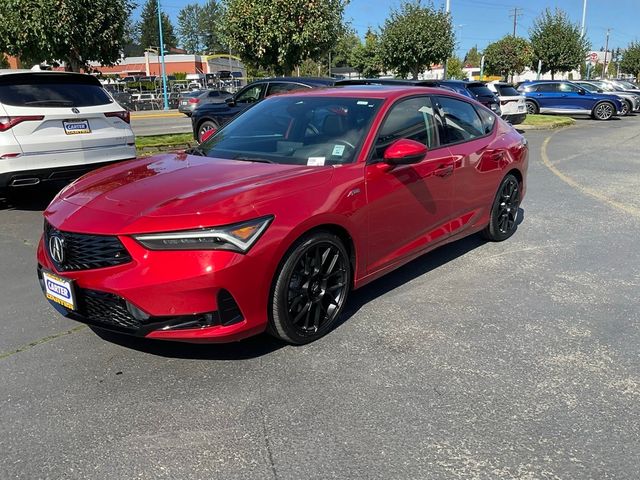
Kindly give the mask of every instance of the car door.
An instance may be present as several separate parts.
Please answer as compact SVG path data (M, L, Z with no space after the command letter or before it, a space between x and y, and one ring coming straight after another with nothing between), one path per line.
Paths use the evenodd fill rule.
M593 101L593 97L586 91L575 85L568 83L560 83L558 87L560 99L563 104L563 109L574 110L583 110L590 111Z
M452 200L450 230L452 234L457 234L474 225L476 220L483 216L492 204L496 174L503 167L505 152L494 143L497 133L496 116L484 107L456 98L445 96L440 96L435 99L436 106L443 119L444 125L441 143L447 146L453 159L454 171L454 196Z
M556 110L563 107L559 101L558 83L548 83L541 83L535 86L535 91L531 95L538 104L540 108L540 112L542 113L546 110Z
M437 242L449 236L448 224L451 218L451 213L454 179L454 161L447 148L440 145L437 121L431 98L427 96L419 96L400 100L390 108L378 131L375 143L367 164L365 173L368 208L368 272L373 273ZM427 145L428 151L422 160L415 164L391 166L385 163L383 159L385 150L396 141L402 139L411 139Z

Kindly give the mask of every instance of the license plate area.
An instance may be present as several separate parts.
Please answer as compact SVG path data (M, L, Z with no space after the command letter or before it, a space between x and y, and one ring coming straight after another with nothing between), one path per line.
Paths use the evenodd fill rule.
M66 120L62 121L64 130L67 135L87 134L91 133L91 129L88 120L83 119L81 120Z
M76 310L76 301L74 289L74 281L54 274L43 269L42 273L44 284L44 292L47 299L56 303L70 310Z

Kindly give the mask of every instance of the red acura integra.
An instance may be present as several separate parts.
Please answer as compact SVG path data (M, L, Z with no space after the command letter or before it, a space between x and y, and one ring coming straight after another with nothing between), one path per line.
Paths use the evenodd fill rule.
M38 248L38 273L45 295L61 314L96 327L156 339L196 342L235 341L266 330L289 343L302 344L318 338L334 327L350 292L438 246L480 231L490 240L499 241L511 237L518 225L518 208L525 192L528 157L527 141L504 121L476 102L449 91L419 87L364 87L308 91L269 98L239 116L198 147L186 153L171 153L110 166L84 176L60 192L45 212L44 234Z

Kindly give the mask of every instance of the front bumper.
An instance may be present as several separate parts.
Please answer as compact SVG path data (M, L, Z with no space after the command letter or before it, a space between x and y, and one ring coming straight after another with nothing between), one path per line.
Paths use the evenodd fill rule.
M56 310L69 318L105 329L136 336L157 339L207 343L236 341L264 331L267 323L268 293L270 282L258 272L264 271L260 258L224 251L148 251L130 237L122 236L121 241L131 256L131 261L121 265L90 270L58 271L45 250L42 238L37 251L39 278L43 268L65 278L73 280L77 299L76 311L72 311L50 301Z

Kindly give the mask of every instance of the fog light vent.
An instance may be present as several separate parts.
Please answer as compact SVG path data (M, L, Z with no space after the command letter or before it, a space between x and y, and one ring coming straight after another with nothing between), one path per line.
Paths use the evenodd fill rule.
M227 326L236 323L241 322L244 318L237 303L229 292L223 289L218 294L218 310L222 325Z

